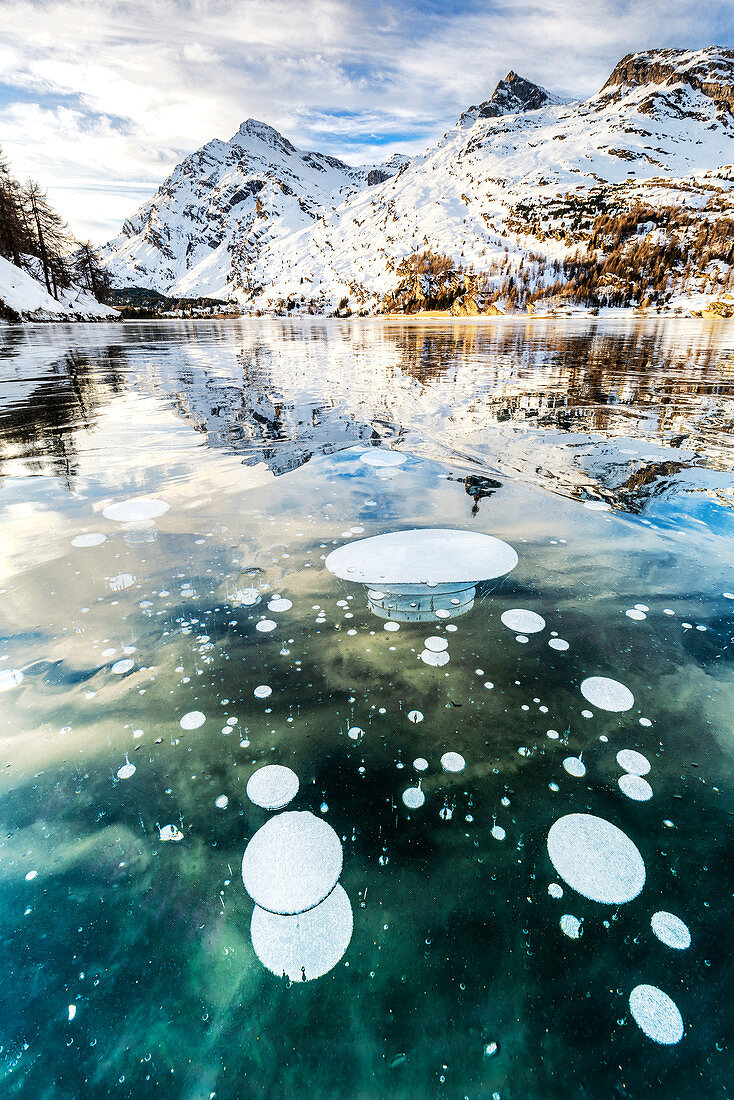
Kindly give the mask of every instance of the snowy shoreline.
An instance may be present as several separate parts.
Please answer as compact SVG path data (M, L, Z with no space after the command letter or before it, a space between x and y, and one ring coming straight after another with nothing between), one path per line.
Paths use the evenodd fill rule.
M634 307L627 307L593 310L581 308L576 309L530 313L482 314L467 316L456 316L447 311L429 311L414 313L390 313L343 317L326 314L242 313L238 315L226 316L124 318L111 309L108 315L72 313L61 313L43 316L22 316L16 320L0 318L0 327L59 324L113 323L126 325L180 323L222 322L262 320L333 322L374 322L449 323L462 325L516 323L530 323L576 319L591 321L620 320L626 321L675 320L698 320L726 322L734 322L734 316L727 316L712 310L642 311Z
M87 292L74 287L62 292L59 299L54 298L40 282L29 273L0 256L0 324L8 324L107 321L119 318L119 312L99 302Z

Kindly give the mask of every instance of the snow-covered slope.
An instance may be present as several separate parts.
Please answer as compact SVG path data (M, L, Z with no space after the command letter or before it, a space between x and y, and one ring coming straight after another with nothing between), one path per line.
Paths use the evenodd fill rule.
M643 205L658 210L683 206L704 223L734 212L734 51L713 47L698 51L662 50L630 54L619 63L602 89L588 100L567 103L511 72L487 103L468 109L438 144L377 185L367 186L366 173L317 154L301 154L271 128L249 120L230 143L214 142L185 161L109 247L105 257L117 279L175 293L232 295L251 308L330 309L346 296L352 309L376 310L396 284L396 267L403 257L429 247L500 282L511 273L533 269L537 282L550 281L552 268L589 239L595 218Z
M24 320L55 320L110 319L118 316L117 311L98 302L86 292L73 288L63 293L60 302L53 298L42 284L29 273L20 269L0 256L0 319L13 319L13 313Z

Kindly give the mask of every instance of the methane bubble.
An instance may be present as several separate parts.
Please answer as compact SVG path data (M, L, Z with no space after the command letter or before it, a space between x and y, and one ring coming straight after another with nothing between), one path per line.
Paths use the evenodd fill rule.
M249 799L256 805L262 808L270 810L281 810L298 794L299 780L295 772L286 766L278 765L266 765L253 773L248 780L246 791Z
M242 878L246 891L257 905L270 912L285 915L302 913L316 906L330 894L339 879L342 867L342 846L338 836L329 824L309 811L286 811L270 819L251 838L245 850L242 863Z
M501 621L506 627L514 632L522 634L530 634L542 631L545 627L546 623L544 618L540 615L530 610L516 608L505 611L501 616Z
M343 887L337 884L326 899L308 911L293 915L278 915L255 906L251 922L251 934L253 949L263 965L278 977L284 977L295 983L320 978L334 968L344 955L351 939L353 927L353 917L350 901Z
M139 522L154 519L166 513L170 506L166 503L157 499L145 498L128 499L109 506L102 511L105 518L119 522Z
M586 679L581 683L581 692L584 697L591 705L610 712L621 712L629 710L634 705L634 696L628 688L616 680L605 677L594 676Z
M644 984L634 987L629 998L629 1006L633 1017L640 1028L651 1040L663 1045L673 1045L678 1043L684 1034L684 1026L680 1011L674 1001L658 987Z
M562 879L580 894L596 902L607 904L619 904L630 901L640 893L645 883L645 869L642 857L636 846L621 829L604 819L586 813L572 813L559 818L548 832L547 847L551 862Z
M683 950L689 948L691 941L690 932L686 924L678 917L668 911L658 911L651 917L651 927L656 937L668 947L678 950Z

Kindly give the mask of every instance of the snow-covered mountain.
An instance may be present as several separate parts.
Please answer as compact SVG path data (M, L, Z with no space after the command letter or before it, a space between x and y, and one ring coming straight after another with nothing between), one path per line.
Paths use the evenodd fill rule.
M214 141L185 160L104 252L116 280L176 294L233 297L248 308L326 311L347 297L351 309L377 311L399 281L397 267L406 256L430 248L485 276L485 286L510 295L571 277L561 264L583 248L597 263L596 282L617 279L617 263L611 273L596 261L619 245L619 227L629 211L639 211L621 245L646 243L677 276L668 281L655 268L656 292L671 305L700 291L702 304L731 287L733 257L711 237L716 222L734 213L734 50L712 47L700 51L654 50L623 57L599 92L584 101L566 102L511 71L488 101L468 109L436 145L412 160L356 169L318 153L301 153L271 127L248 120L229 143ZM612 219L612 243L603 235Z
M246 301L261 291L263 265L261 259L276 224L292 235L310 226L358 190L379 185L405 166L408 159L396 154L385 164L350 167L337 158L315 152L301 152L270 125L248 118L228 142L215 139L182 161L154 196L123 227L120 235L102 251L117 280L123 285L144 286L176 296L238 297Z

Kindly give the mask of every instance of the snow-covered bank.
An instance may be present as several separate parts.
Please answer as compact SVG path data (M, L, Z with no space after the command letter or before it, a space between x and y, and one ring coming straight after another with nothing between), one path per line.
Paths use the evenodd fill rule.
M39 281L4 258L0 256L0 322L35 321L70 321L111 320L119 317L118 312L110 307L100 303L87 292L74 287L62 292L60 300L56 300Z

